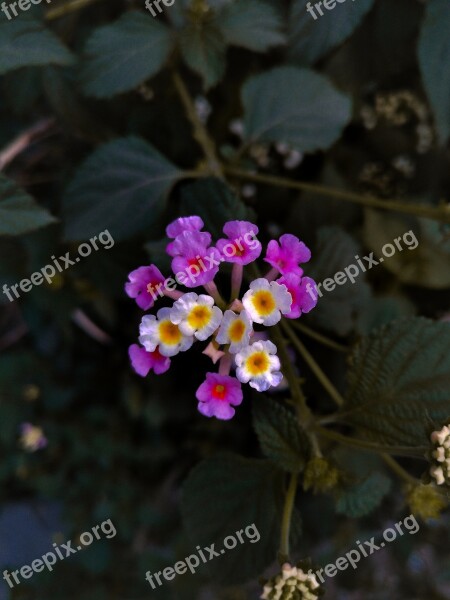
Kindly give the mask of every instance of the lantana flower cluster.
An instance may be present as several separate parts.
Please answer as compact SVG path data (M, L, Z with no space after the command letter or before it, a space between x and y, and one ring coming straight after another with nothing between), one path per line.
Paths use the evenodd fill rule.
M433 463L430 469L430 474L435 481L437 485L450 485L450 424L445 426L439 431L434 431L431 435L431 440L434 448L432 452L432 457Z
M320 596L322 591L315 575L311 572L307 573L299 566L291 566L288 562L282 566L281 573L266 582L263 589L263 594L259 597L264 600L316 600Z
M206 373L206 378L197 391L198 409L203 415L224 420L231 419L243 399L242 383L247 383L259 393L278 386L282 380L276 346L268 338L266 333L254 330L259 326L272 327L284 317L294 319L309 311L316 305L315 282L304 274L300 265L310 260L311 252L296 236L287 234L269 242L263 259L271 268L264 276L253 280L244 294L240 297L244 268L258 259L264 250L257 236L259 232L257 225L247 221L228 221L223 228L224 237L213 243L211 233L203 231L204 223L199 216L178 219L167 227L166 233L170 240L165 250L172 260L171 265L174 276L165 278L156 265L143 266L131 272L125 288L127 294L145 311L152 310L159 298L166 297L173 301L172 306L159 308L156 313L144 315L140 324L139 344L133 344L129 349L130 360L136 372L144 377L151 371L157 374L165 373L170 367L172 357L191 348L194 343L207 343L203 351L215 364L219 362L218 371ZM218 290L215 279L223 262L232 264L230 301L226 302ZM177 290L177 284L189 289L186 293ZM190 291L201 286L202 290Z

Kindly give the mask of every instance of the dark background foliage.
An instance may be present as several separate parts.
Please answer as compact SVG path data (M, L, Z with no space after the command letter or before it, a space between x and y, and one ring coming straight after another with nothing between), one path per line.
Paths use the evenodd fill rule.
M110 517L117 528L117 537L101 542L12 590L0 587L0 598L86 600L160 598L241 600L259 597L258 575L274 572L286 476L304 455L303 441L290 412L273 405L288 395L277 391L269 400L248 391L234 421L223 423L198 415L194 394L212 364L198 349L177 358L168 374L140 379L131 371L126 350L136 339L141 312L123 292L128 272L152 261L168 273L164 227L178 215L199 214L216 237L227 219L251 219L258 223L264 243L286 231L301 237L314 251L306 273L320 281L396 238L412 228L421 243L415 251L404 250L349 285L326 295L301 323L353 351L350 368L346 354L304 334L303 343L350 406L371 406L350 423L364 438L391 444L424 445L430 423L450 416L450 240L448 201L450 113L450 7L447 0L347 0L315 21L306 11L305 0L177 0L154 20L141 1L98 0L79 4L55 0L9 20L0 14L0 284L13 285L49 263L52 255L76 254L78 244L108 228L116 242L112 249L99 251L12 303L3 295L0 300L0 564L11 569L30 563L57 542L65 541ZM328 444L327 452L353 485L337 494L299 491L291 544L295 557L311 556L321 566L410 513L402 485L375 454ZM427 522L416 535L403 537L359 567L327 581L327 597L351 600L450 598L450 570L448 513ZM196 544L217 541L254 521L261 532L261 541L230 553L193 577L184 575L154 592L145 580L145 571L157 571L193 552ZM302 357L293 354L310 407L319 415L333 412L333 402ZM42 427L49 442L47 449L27 454L19 443L19 425L26 421ZM401 465L419 479L427 464L400 458ZM403 205L401 211L376 210L377 202L395 199ZM289 181L325 185L325 191L294 188ZM284 179L280 186L251 176L255 172ZM398 421L410 423L398 439ZM203 138L205 122L213 147ZM228 165L224 174L215 161Z

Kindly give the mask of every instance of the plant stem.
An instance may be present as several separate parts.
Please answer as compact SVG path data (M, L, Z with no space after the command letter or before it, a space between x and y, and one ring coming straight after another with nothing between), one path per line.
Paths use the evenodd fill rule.
M282 520L281 526L280 557L280 561L283 563L289 559L289 555L290 549L289 544L292 516L296 492L298 483L298 477L295 473L291 475L289 484L286 495Z
M442 204L441 206L435 207L423 204L413 204L396 200L381 200L377 198L369 196L365 196L320 185L294 181L284 178L276 176L258 174L232 167L224 167L224 172L229 175L258 183L304 191L321 196L325 196L360 205L382 210L393 211L430 219L446 223L450 223L450 204Z
M340 443L349 446L378 453L383 455L388 454L413 457L419 458L423 458L423 454L426 449L421 447L395 446L383 446L370 442L338 433L316 425L315 431L318 435Z
M284 321L282 321L281 325L292 343L301 355L322 385L326 390L338 406L342 406L344 403L344 399L325 374L312 356L303 344L297 337L288 324Z
M308 424L310 424L313 418L312 414L306 403L304 395L287 351L285 342L278 324L272 328L273 337L276 344L282 365L282 369L291 388L292 396L296 403L298 419L302 427L306 429Z
M50 9L45 15L45 20L52 20L66 15L70 13L78 10L101 0L70 0L62 5Z
M219 177L222 177L221 164L216 153L215 143L209 135L203 124L198 117L194 103L186 86L178 73L174 73L173 78L175 86L186 111L186 114L193 127L194 133L194 137L201 147L207 160L210 173Z
M397 474L402 480L409 484L417 485L421 482L415 478L408 473L397 461L387 454L383 454L382 457L385 462L390 468L393 472Z
M345 353L349 352L349 348L344 345L337 342L319 333L305 325L293 319L290 324L293 328L297 329L301 332L313 339L326 346L339 352Z

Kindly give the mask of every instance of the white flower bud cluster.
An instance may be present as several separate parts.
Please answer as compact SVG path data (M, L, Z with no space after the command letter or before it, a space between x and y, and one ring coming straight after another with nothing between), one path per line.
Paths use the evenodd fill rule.
M437 485L441 485L445 484L450 485L450 426L445 426L439 431L434 431L431 436L431 440L435 446L432 455L434 462L430 469L430 475L434 478Z
M315 575L306 573L299 567L292 566L287 562L282 567L281 574L277 575L268 581L264 586L263 593L260 597L263 600L317 600L319 587L320 587Z

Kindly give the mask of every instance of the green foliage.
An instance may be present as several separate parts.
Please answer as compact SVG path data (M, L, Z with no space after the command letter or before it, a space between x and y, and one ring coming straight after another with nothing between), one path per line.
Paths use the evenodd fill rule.
M299 427L295 415L284 407L281 403L265 397L257 397L253 403L253 424L259 440L263 453L281 468L289 472L297 473L303 470L310 454L309 441L303 430Z
M0 174L0 235L20 235L48 225L57 221L47 210L37 204L34 199L21 189L13 182L4 176Z
M374 4L374 0L359 0L353 3L349 1L336 5L333 10L324 10L323 16L319 16L316 8L316 19L305 9L310 0L293 0L291 7L291 12L289 22L289 55L292 60L301 65L309 65L314 63L344 41L351 35ZM311 3L314 7L315 2Z
M205 89L208 89L216 85L224 75L226 66L226 43L215 21L206 21L208 22L194 23L190 24L180 32L179 42L182 57L185 62L191 69L202 77Z
M201 216L205 224L205 228L212 233L214 237L218 238L223 237L223 226L227 221L236 219L241 220L251 220L255 215L245 205L233 191L221 180L214 178L207 178L185 185L181 193L181 204L180 209L182 214L189 215L195 214Z
M203 546L216 543L216 548L221 549L224 538L254 523L261 536L260 541L252 544L247 542L242 550L229 550L222 556L213 560L208 566L218 579L232 583L243 581L258 574L272 561L277 549L280 527L283 499L279 492L283 489L283 474L268 461L246 459L231 455L222 455L210 458L198 465L190 475L184 485L182 505L183 520L193 546L197 544Z
M355 426L360 434L366 438L389 445L419 446L428 444L428 423L430 419L438 423L443 422L448 415L450 407L449 389L450 381L450 328L447 323L440 323L421 318L411 318L400 320L374 332L357 345L351 357L351 367L348 375L349 385L345 409L345 420Z
M245 139L248 143L263 142L285 142L300 151L307 152L329 148L338 138L351 117L351 102L347 97L335 90L325 78L309 70L292 67L280 67L252 78L246 82L242 92L242 101L245 109L244 122Z
M160 71L167 59L172 48L173 39L169 29L153 18L141 12L133 11L125 14L115 23L96 29L87 42L85 50L86 59L83 64L81 75L82 86L86 94L100 98L107 98L131 90Z
M260 0L243 0L227 4L218 17L218 24L227 44L238 46L257 52L264 52L275 46L283 45L286 41L283 31L283 23L277 7Z
M363 480L341 491L338 497L336 507L338 513L353 518L359 518L367 515L373 511L379 506L383 499L389 492L391 488L391 480L385 476L379 473L373 473Z
M433 109L441 143L444 144L450 136L450 77L448 66L450 59L450 38L448 34L450 26L450 14L447 0L430 0L426 7L426 16L422 26L418 48L418 54L423 81Z
M63 209L66 226L66 238L70 240L80 240L99 233L99 227L109 230L114 239L124 239L134 234L143 233L147 227L153 224L164 209L168 191L180 175L180 171L151 146L140 139L131 137L116 140L99 148L81 166L66 192Z
M61 43L57 37L38 20L25 14L21 14L19 18L6 22L2 12L2 21L0 25L0 75L16 69L28 66L40 66L52 64L57 65L66 65L72 63L74 58L66 47Z

